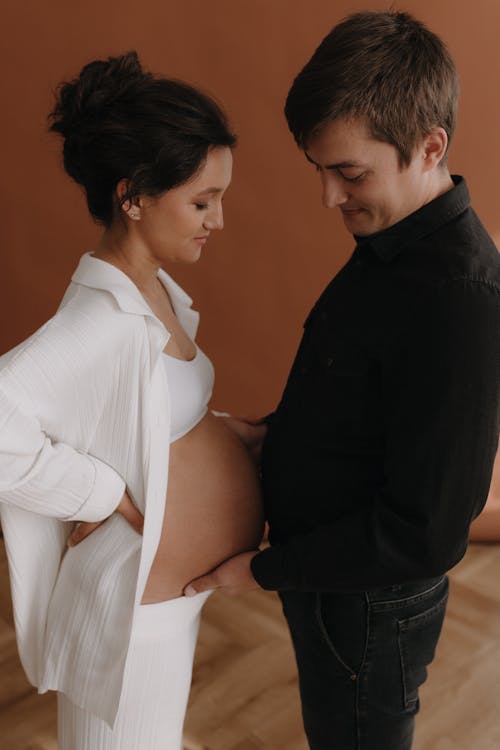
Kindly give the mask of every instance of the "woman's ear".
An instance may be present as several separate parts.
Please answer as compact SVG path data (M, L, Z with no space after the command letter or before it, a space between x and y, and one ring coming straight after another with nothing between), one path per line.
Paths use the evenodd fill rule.
M424 160L424 167L426 171L434 168L440 165L446 153L448 144L448 137L446 131L441 127L434 127L424 139L422 143L422 152Z
M129 189L129 183L126 178L122 178L117 184L115 192L118 199L118 203L121 209L129 219L136 221L141 220L141 211L139 201L136 205L132 200L127 200L123 203L121 202L123 197Z

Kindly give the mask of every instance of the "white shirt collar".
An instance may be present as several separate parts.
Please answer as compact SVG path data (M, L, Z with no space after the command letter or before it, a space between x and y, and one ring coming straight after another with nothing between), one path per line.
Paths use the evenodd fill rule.
M72 277L72 282L92 288L104 290L112 294L119 306L124 312L146 316L151 316L157 320L141 293L129 276L112 264L94 257L91 253L85 253L81 258L79 264ZM191 309L192 299L163 269L159 269L158 278L166 288L179 321L191 337L195 335L199 319L199 314Z

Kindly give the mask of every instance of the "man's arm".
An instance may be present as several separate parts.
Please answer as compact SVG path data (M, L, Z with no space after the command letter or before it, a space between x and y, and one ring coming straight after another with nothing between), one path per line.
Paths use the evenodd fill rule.
M349 590L435 576L447 571L460 560L466 549L470 522L480 511L486 499L498 442L500 414L500 300L498 288L478 282L457 280L445 283L423 299L397 345L389 353L383 367L383 397L387 419L387 436L384 468L386 484L352 513L337 522L263 551L252 559L251 567L254 576L262 587L272 589Z

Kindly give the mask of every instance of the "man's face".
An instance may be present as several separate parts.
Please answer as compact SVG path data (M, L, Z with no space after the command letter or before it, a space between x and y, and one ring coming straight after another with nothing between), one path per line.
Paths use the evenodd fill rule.
M392 145L374 139L363 120L335 120L324 126L319 133L310 139L305 150L306 158L315 165L321 177L323 191L322 196L324 206L328 208L339 207L342 212L344 223L349 232L361 236L366 236L380 231L398 222L421 207L427 201L428 175L424 167L425 162L423 149L416 149L409 166L401 168L398 161L398 153Z

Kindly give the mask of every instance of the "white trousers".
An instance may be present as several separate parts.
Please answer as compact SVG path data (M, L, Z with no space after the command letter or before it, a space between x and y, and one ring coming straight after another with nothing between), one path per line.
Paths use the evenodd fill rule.
M182 731L191 682L192 667L202 607L211 592L205 592L189 598L183 597L155 604L141 605L132 632L130 650L117 717L113 730L101 719L74 704L63 693L58 693L58 728L59 750L182 750Z

